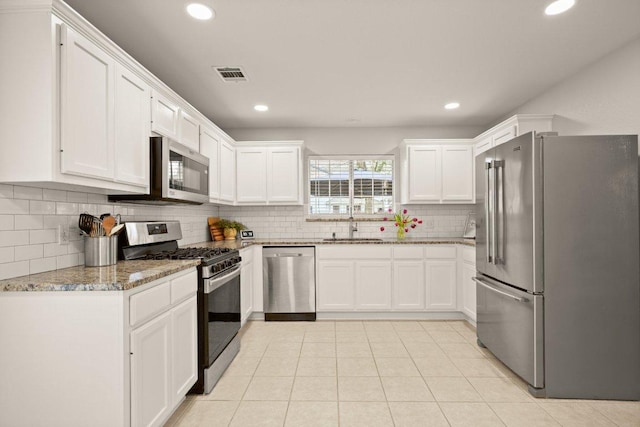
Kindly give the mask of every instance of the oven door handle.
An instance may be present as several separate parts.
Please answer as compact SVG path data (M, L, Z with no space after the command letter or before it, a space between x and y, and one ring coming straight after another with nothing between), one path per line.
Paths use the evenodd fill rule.
M233 269L230 273L224 275L224 276L212 279L204 279L204 293L208 294L214 291L223 285L231 279L240 276L240 267L239 265Z

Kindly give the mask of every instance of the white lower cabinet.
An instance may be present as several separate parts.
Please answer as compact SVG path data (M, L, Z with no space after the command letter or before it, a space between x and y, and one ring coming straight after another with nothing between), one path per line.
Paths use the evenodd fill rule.
M361 310L391 310L392 274L391 262L369 261L357 261L355 264L355 283L356 309Z
M171 389L173 398L173 402L178 402L185 396L197 379L197 305L196 296L194 295L171 310L172 334L173 339L172 346L172 358L173 356Z
M254 246L251 246L240 250L240 255L242 259L242 263L240 280L241 292L240 298L241 314L241 326L244 326L253 311L254 276Z
M172 400L171 385L171 339L172 335L171 326L171 313L166 313L155 318L132 332L130 337L131 367L131 426L147 426L160 425L169 415Z
M476 274L475 255L475 248L469 247L459 248L458 264L460 269L459 274L459 286L461 298L461 303L458 308L468 317L475 322L476 318L476 284L473 278Z
M426 300L426 308L429 310L456 310L456 268L457 264L456 260L427 260L425 264L426 268L426 287L427 291Z
M317 307L318 311L336 311L353 310L355 307L355 263L352 261L347 261L327 260L317 259Z
M405 310L417 311L424 310L425 306L425 269L423 261L408 260L394 261L393 262L393 300L392 309Z

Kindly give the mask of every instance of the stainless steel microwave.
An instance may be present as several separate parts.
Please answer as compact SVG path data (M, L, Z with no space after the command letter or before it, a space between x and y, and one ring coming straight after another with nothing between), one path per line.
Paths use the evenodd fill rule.
M150 194L142 195L115 195L109 196L109 201L122 201L147 204L174 204L178 203L201 204L209 201L209 159L196 151L165 137L150 137Z

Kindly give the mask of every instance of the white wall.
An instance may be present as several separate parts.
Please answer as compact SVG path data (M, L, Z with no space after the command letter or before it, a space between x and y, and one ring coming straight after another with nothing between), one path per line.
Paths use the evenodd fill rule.
M487 129L482 126L463 126L461 127L396 127L362 128L351 127L339 128L274 128L252 129L224 129L229 134L237 141L252 140L258 141L281 140L303 140L308 154L328 155L333 154L395 154L401 141L408 138L473 138Z
M640 134L640 37L608 55L529 101L510 114L521 113L555 113L554 129L561 135L616 134ZM541 63L541 68L546 65Z
M0 280L13 277L70 267L84 264L84 242L78 227L78 215L85 212L95 215L103 213L120 214L123 220L180 220L184 238L178 243L182 245L210 240L207 220L207 216L218 216L218 207L210 205L194 206L171 206L165 207L108 203L106 195L0 184ZM70 244L58 245L58 227L61 223L70 227Z

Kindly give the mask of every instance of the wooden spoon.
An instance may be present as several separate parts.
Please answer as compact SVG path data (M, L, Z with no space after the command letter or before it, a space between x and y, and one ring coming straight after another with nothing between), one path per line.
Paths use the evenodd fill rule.
M105 233L105 235L109 236L113 227L116 225L116 220L112 215L111 217L110 215L105 217L102 221L102 225L104 229Z
M112 228L112 229L110 233L106 235L111 236L116 235L124 228L124 224L119 224Z

